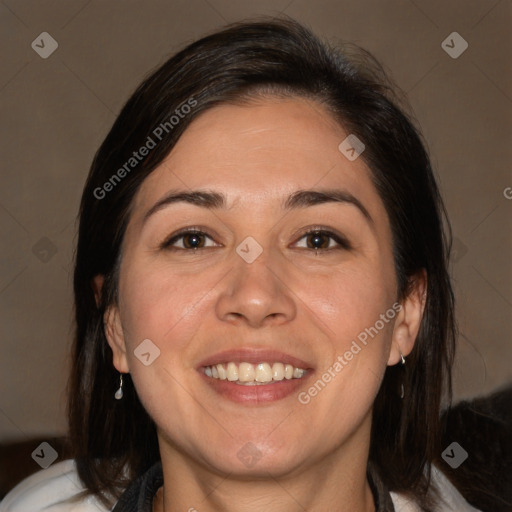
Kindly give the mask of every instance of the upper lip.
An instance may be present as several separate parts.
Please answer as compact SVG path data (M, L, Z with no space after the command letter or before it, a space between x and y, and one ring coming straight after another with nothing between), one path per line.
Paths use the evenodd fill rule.
M312 369L312 364L299 358L271 348L246 348L242 347L223 351L210 356L200 362L198 368L224 363L231 362L239 363L244 362L255 364L266 362L271 364L275 362L279 362L303 369Z

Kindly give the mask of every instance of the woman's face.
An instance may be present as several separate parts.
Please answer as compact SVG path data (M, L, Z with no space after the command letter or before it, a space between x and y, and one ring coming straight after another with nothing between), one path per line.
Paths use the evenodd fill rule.
M399 362L399 353L409 354L415 337L414 307L398 304L389 220L362 158L348 159L338 147L348 136L318 104L302 99L266 99L243 106L223 105L204 112L190 125L165 161L145 180L136 196L124 241L119 286L119 304L107 313L107 334L117 370L131 373L140 400L157 425L162 457L187 459L217 472L259 475L283 475L302 470L338 453L359 453L367 448L372 406L387 365Z

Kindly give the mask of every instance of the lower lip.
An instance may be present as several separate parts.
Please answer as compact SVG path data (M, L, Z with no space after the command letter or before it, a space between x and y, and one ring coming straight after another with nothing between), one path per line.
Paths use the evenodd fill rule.
M303 387L313 372L310 370L302 378L277 381L273 383L248 386L239 384L226 380L216 379L208 376L201 372L202 377L213 390L220 395L234 402L246 404L256 404L273 402L284 398L296 392Z

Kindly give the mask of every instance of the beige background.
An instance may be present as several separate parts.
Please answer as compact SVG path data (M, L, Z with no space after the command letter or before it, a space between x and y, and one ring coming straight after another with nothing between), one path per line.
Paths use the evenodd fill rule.
M77 208L90 161L126 99L146 73L184 44L223 24L257 14L284 13L307 23L319 34L331 40L350 40L368 48L381 60L408 97L429 146L452 221L457 252L452 268L457 295L461 338L455 373L456 398L480 395L511 381L511 224L512 202L503 192L512 185L512 106L511 39L512 3L508 0L453 1L387 0L322 0L240 1L218 0L138 1L102 0L69 1L1 0L0 19L2 33L0 91L2 158L0 197L0 342L0 441L65 432L65 393L72 321L71 270ZM455 30L470 44L467 50L454 60L440 45ZM48 32L58 43L58 49L44 60L30 46L42 32Z

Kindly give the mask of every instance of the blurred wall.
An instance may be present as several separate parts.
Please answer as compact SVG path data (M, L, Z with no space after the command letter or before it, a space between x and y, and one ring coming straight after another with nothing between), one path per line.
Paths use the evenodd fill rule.
M455 238L455 257L451 268L456 288L461 336L455 374L456 398L481 395L511 380L511 316L512 110L511 37L512 3L508 0L441 1L399 0L262 0L256 3L248 0L101 1L95 0L65 1L6 0L0 3L1 44L0 102L2 141L0 204L0 335L2 354L0 361L0 440L28 439L32 435L65 433L65 390L72 332L71 274L76 215L82 188L94 154L126 99L145 74L184 44L228 22L260 14L286 14L310 25L317 33L331 40L352 40L373 52L384 64L398 85L405 91L428 144L449 211Z

